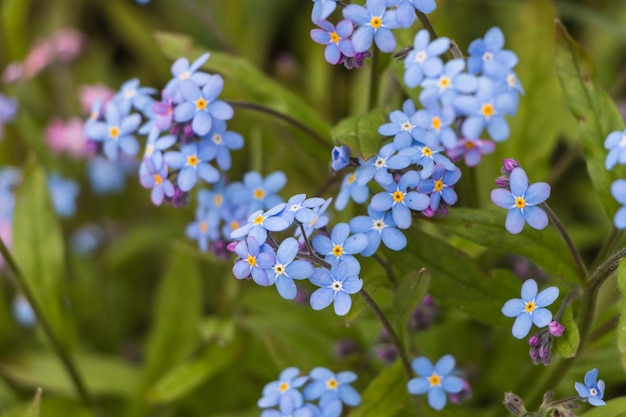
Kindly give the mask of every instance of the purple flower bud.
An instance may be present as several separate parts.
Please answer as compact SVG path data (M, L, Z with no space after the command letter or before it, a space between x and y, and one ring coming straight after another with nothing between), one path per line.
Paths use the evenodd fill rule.
M506 176L510 175L513 169L518 167L520 166L519 162L514 159L510 158L505 158L503 161L503 165L501 169L502 174Z
M334 344L334 352L336 357L340 359L346 358L350 355L359 352L359 347L353 340L349 339L343 339Z
M350 152L348 147L344 145L340 146L335 146L332 151L332 161L331 166L334 171L338 171L348 166L350 162L349 157Z
M376 348L376 353L379 358L383 361L390 364L396 360L398 356L397 349L392 345L383 345L385 346L380 346Z
M342 54L342 56L339 62L344 64L347 69L351 69L355 68L358 69L362 68L365 59L369 58L372 52L366 51L358 53L353 57L348 57Z
M472 394L471 388L469 384L466 380L463 380L463 386L461 390L457 393L450 393L449 392L448 397L451 403L458 404L467 399L471 398Z
M553 321L549 323L549 332L552 336L557 337L559 337L564 333L565 327L557 321L553 320Z
M501 188L508 189L510 188L510 181L508 177L504 176L500 176L495 179L496 186L497 186Z
M531 346L538 346L540 343L540 339L538 334L534 334L529 338L528 343Z

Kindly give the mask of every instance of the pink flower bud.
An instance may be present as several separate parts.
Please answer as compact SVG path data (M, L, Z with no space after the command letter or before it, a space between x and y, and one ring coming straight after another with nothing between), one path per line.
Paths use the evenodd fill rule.
M557 337L559 337L564 333L565 327L557 321L553 320L553 321L549 323L549 332L552 336Z

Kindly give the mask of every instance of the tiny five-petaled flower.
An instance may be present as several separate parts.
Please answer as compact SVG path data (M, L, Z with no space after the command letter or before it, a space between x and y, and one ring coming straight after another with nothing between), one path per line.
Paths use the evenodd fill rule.
M598 374L598 369L594 368L586 373L584 379L584 384L577 382L575 384L575 388L581 398L586 399L592 406L603 406L607 404L602 399L604 393L605 385L604 380L597 380Z
M547 326L552 320L552 313L545 308L554 302L557 298L559 294L559 290L556 286L549 287L537 293L538 288L535 280L529 279L524 282L521 291L521 298L510 299L504 305L501 310L504 315L508 317L516 317L512 330L513 336L519 339L524 338L528 333L533 323L540 328Z

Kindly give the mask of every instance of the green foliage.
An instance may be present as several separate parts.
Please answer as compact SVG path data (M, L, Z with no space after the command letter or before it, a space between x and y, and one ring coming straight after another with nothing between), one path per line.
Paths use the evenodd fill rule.
M563 335L554 339L554 346L561 357L566 358L575 357L579 347L580 337L577 325L573 317L573 313L571 308L567 308L564 313L560 321L560 322L565 328Z
M343 120L332 129L331 135L337 144L348 146L353 153L360 158L367 160L378 153L381 146L382 138L378 132L378 127L385 122L387 113L382 109L376 109L365 115L354 116Z
M419 305L426 294L429 288L431 280L430 274L427 270L423 269L418 271L411 271L402 278L397 289L395 291L392 302L394 326L398 335L401 340L406 340L407 327L411 316L413 312Z
M580 414L580 417L625 417L626 415L626 397L621 397L606 401L606 406L598 407L594 407L588 411L584 413Z
M617 282L622 296L619 320L617 327L617 343L621 356L622 367L626 370L626 261L622 260L619 265L617 272Z
M378 374L367 387L363 392L361 405L353 409L348 415L350 417L369 417L386 416L391 417L401 410L410 397L406 388L408 380L404 371L401 361L397 360L394 364L388 367Z

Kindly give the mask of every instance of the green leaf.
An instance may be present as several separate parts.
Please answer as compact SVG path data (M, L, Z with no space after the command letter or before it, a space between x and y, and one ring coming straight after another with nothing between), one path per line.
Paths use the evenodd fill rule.
M501 314L500 310L504 302L515 294L519 294L519 281L485 274L479 265L477 261L439 237L420 232L417 228L413 227L407 231L407 237L413 244L407 246L401 253L389 252L388 256L396 268L405 274L419 268L426 268L432 277L429 291L441 304L451 308L459 309L475 319L491 324L503 325L508 323L508 319Z
M196 259L185 251L174 248L167 268L161 282L154 306L154 324L146 346L146 365L144 377L146 383L151 384L167 370L181 362L196 346L199 336L198 327L202 311L202 294L201 281Z
M617 271L617 282L622 296L619 320L617 328L617 342L619 351L621 354L621 359L622 367L626 370L626 260L622 259L619 264Z
M153 403L171 403L183 397L199 386L210 378L230 365L235 360L235 353L232 347L227 347L211 346L203 353L201 357L178 366L168 373L162 378L149 390L147 399Z
M604 141L610 132L624 130L624 122L617 108L607 93L602 90L595 80L595 69L592 61L587 53L567 32L564 26L557 20L556 25L556 38L555 61L557 72L564 96L571 112L578 121L581 135L582 148L587 165L587 170L602 203L611 220L620 206L610 193L610 185L616 178L622 178L626 176L626 167L617 167L610 171L605 170L604 160L607 154L603 146Z
M606 401L606 406L594 407L588 411L584 413L579 415L579 417L626 417L626 397L620 397Z
M41 396L42 392L41 388L38 388L31 404L28 408L23 414L22 417L39 417L40 415Z
M453 208L446 217L434 220L436 225L447 231L477 244L500 251L524 256L538 265L546 272L552 276L574 283L579 283L578 275L574 263L573 258L559 234L550 226L543 230L535 230L527 225L520 234L514 235L507 232L504 226L505 222L506 211L499 209L483 209Z
M70 345L72 335L68 322L68 317L64 314L62 305L63 279L65 275L64 256L64 244L61 228L52 206L45 171L41 166L32 162L25 170L23 183L17 191L14 213L13 232L13 247L15 259L24 276L26 282L60 342L66 346Z
M407 331L407 325L413 312L419 305L429 289L431 278L429 271L423 269L411 271L402 278L394 294L392 303L393 309L393 319L395 328L399 338L406 343L405 339Z
M376 109L366 114L347 118L339 122L336 126L332 128L331 135L335 142L339 144L348 146L353 153L360 158L366 160L379 152L383 139L378 132L379 126L386 121L387 112L382 109Z
M70 396L74 396L76 391L75 387L67 375L67 371L60 362L57 356L44 352L25 354L5 359L0 364L0 374L17 384L29 387L41 388L46 392ZM77 368L81 370L82 375L89 390L94 394L129 398L135 391L139 382L138 373L135 369L115 358L93 354L79 353L73 355Z
M570 358L575 357L579 346L580 340L579 330L574 319L571 307L567 307L561 319L561 323L565 328L563 335L554 339L554 345L559 354L564 358Z
M409 398L409 394L407 390L407 384L408 380L403 368L401 361L397 360L394 364L383 370L367 387L362 394L362 401L360 405L352 410L347 417L378 417L380 416L391 417L401 410Z
M308 103L286 88L256 68L243 58L219 52L211 52L211 57L202 68L223 74L227 82L231 83L243 92L255 103L266 106L273 110L286 114L310 127L320 136L326 138L329 134L329 126ZM176 59L185 56L192 60L199 56L207 51L201 47L194 45L190 37L178 34L163 32L157 32L155 36L163 51L169 58ZM329 139L327 143L322 143L318 141L302 141L300 145L315 153L325 155L332 145Z

